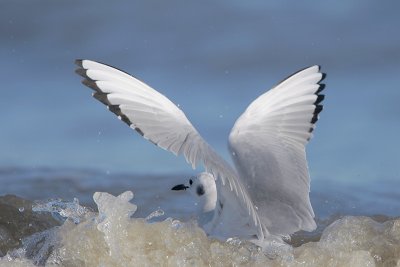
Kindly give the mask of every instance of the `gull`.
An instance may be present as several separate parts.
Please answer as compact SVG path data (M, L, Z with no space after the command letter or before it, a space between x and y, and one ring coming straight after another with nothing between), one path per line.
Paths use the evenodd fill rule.
M215 152L192 125L181 109L159 92L127 73L111 66L90 60L76 60L77 69L76 73L83 77L82 83L94 90L93 97L104 104L124 122L146 139L158 146L177 155L183 154L187 162L195 169L200 163L206 171L190 179L188 184L180 184L171 189L176 190L188 190L198 197L201 211L209 216L203 226L208 235L223 240L237 238L262 242L270 236L287 236L300 230L311 231L316 229L315 216L309 199L310 185L310 177L306 157L305 147L311 137L322 108L322 101L325 96L320 93L326 85L320 83L325 76L317 65L303 69L293 74L254 100L236 121L229 135L228 145L235 167L234 168Z

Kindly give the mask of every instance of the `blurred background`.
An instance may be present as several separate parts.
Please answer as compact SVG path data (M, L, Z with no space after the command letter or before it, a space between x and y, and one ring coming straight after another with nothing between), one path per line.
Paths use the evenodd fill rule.
M178 104L201 134L221 155L230 160L226 146L228 134L236 119L255 98L295 71L314 64L322 65L322 72L327 72L324 107L312 140L307 148L312 184L313 202L324 203L331 194L333 199L340 199L344 190L332 190L335 185L347 191L346 201L357 197L367 210L374 205L385 214L399 215L400 158L398 137L400 132L400 33L400 2L363 0L347 1L174 1L36 0L1 0L0 5L0 67L1 71L0 140L0 194L15 193L34 198L48 196L51 191L57 196L73 187L70 182L49 182L56 177L92 177L91 187L94 191L98 180L93 177L146 176L167 176L182 179L194 173L182 157L177 157L150 144L120 121L101 104L92 99L90 90L79 83L81 78L74 73L74 60L78 58L97 60L127 71L152 86ZM45 177L45 187L25 184L31 177ZM64 196L77 195L82 188Z

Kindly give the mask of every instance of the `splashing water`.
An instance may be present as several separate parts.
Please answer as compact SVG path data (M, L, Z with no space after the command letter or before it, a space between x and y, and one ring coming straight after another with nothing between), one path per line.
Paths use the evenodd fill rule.
M257 247L251 243L234 239L223 242L211 239L193 221L182 222L169 218L160 222L148 222L153 218L164 213L159 209L145 218L131 218L138 207L130 202L134 194L128 191L118 196L96 192L93 197L98 207L98 213L81 206L77 200L70 203L64 201L52 200L34 204L34 210L42 212L46 211L56 213L65 218L63 224L32 235L23 239L22 247L9 251L5 256L0 258L0 266L33 266L37 265L54 266L216 266L400 266L400 219L389 220L380 223L369 217L344 217L335 221L324 230L319 241L305 243L289 251L283 251L274 259L270 259Z
M146 221L150 221L155 218L157 218L163 216L165 214L163 210L159 208L157 210L148 215L145 219Z
M74 198L73 202L69 202L58 199L53 199L45 201L36 201L32 207L32 211L37 212L50 212L54 218L60 221L64 221L62 218L66 218L70 219L77 225L87 213L88 214L91 210L85 207L79 205L79 200L76 198ZM62 217L60 219L58 216Z

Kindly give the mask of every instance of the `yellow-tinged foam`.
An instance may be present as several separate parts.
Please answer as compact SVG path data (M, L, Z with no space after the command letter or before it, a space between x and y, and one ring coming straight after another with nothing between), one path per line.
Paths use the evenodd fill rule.
M68 219L57 231L61 245L51 255L47 261L46 266L352 266L400 266L400 219L379 223L368 217L345 217L336 221L325 229L321 237L320 241L307 243L295 248L292 252L284 252L275 259L270 259L259 249L249 242L222 242L208 238L202 229L192 222L184 223L170 219L160 222L150 223L144 219L134 219L129 217L136 209L135 205L128 203L129 199L103 195L104 199L95 202L99 205L100 214L94 213L88 214L85 220L78 224ZM0 266L33 266L30 261L23 259L13 259L7 256L0 259Z

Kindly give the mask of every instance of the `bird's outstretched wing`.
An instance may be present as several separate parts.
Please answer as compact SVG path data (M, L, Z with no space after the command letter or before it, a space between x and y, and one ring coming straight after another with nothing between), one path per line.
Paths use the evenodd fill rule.
M108 65L88 60L77 60L76 64L80 67L75 71L85 79L81 82L94 90L93 97L107 106L109 110L117 115L119 119L123 121L138 132L145 138L163 149L170 151L176 155L183 154L187 162L191 164L194 169L199 162L203 164L207 172L213 174L216 180L219 200L224 201L220 198L229 198L229 195L235 195L234 199L238 201L241 209L246 211L249 223L253 225L253 235L257 235L258 239L263 239L263 234L259 218L249 197L238 178L236 173L203 139L189 121L181 110L166 97L139 80L126 73ZM225 227L218 223L218 218L222 216L216 212L214 220L214 229ZM235 228L226 235L235 236Z
M305 146L311 137L319 114L322 109L321 101L325 98L320 94L325 85L319 83L325 76L319 72L319 66L313 66L295 73L261 96L251 103L244 113L239 117L231 131L229 138L229 146L241 181L251 196L264 227L268 229L271 234L282 235L287 235L300 230L313 231L316 227L314 213L309 200L310 180L306 158Z

